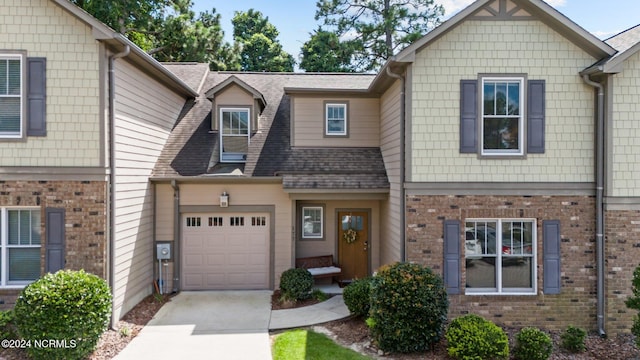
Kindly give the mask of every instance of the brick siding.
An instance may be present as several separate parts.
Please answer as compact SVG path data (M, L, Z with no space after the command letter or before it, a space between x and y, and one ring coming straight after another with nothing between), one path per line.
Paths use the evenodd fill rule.
M41 209L42 248L41 255L41 264L44 272L45 254L45 244L46 236L44 227L45 217L45 208L49 207L60 208L65 208L66 262L65 268L77 270L81 269L105 278L107 274L106 261L106 182L94 181L0 181L0 206L14 206L37 207ZM0 308L8 308L12 307L20 290L0 290Z
M605 236L606 242L606 282L605 289L607 300L606 322L608 333L629 333L632 325L633 318L638 311L626 308L625 301L632 293L632 282L634 269L640 265L640 210L629 211L607 211L605 216L606 232Z
M504 326L534 326L551 330L561 330L570 324L590 330L596 330L596 263L595 240L595 198L588 196L407 196L407 256L409 261L425 264L442 275L443 253L443 220L458 219L462 223L469 218L535 218L537 222L537 281L538 291L536 295L509 296L501 295L450 295L449 317L453 318L469 313L476 313ZM562 289L559 295L543 295L543 242L542 225L544 220L559 220L561 228L561 255ZM465 283L464 261L461 260L462 284ZM460 233L461 249L464 249L463 237Z

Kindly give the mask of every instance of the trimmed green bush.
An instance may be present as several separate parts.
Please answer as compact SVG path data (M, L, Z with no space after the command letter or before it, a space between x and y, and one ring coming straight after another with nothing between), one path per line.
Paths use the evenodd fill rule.
M366 316L369 314L371 299L371 288L372 278L369 277L361 279L357 279L343 289L343 297L345 304L351 313L357 316Z
M506 359L509 355L509 342L506 333L498 326L492 322L474 314L468 314L453 320L450 324L446 334L448 354L455 359L470 360L499 359Z
M0 311L0 339L17 339L17 331L15 325L15 316L13 310Z
M553 349L553 343L551 337L541 330L534 328L524 328L519 331L516 336L516 344L513 350L513 353L516 359L523 360L546 360L551 356Z
M62 270L52 274L48 274L24 288L18 298L14 309L15 321L20 337L31 342L31 346L26 350L33 359L83 359L93 351L101 335L107 328L111 313L111 293L106 281L95 275L80 271Z
M587 335L586 331L580 328L572 326L568 326L566 330L561 334L561 346L562 348L575 353L584 351L586 348L585 343L586 335Z
M448 308L448 299L442 278L430 269L417 264L405 263L397 263L393 265L382 267L372 279L370 316L371 320L366 322L371 325L371 332L380 349L387 352L396 352L405 353L426 351L442 339Z
M640 265L634 269L632 284L632 291L633 295L626 300L625 304L628 308L640 311ZM633 323L631 331L635 338L636 345L640 348L640 317L636 314L633 318Z
M309 271L303 268L291 268L282 273L280 281L281 299L288 301L294 301L307 299L311 297L314 282L313 277Z

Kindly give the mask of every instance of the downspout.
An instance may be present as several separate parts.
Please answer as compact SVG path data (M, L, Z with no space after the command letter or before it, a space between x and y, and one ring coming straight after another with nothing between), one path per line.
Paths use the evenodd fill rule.
M400 257L402 261L406 261L406 204L405 181L406 177L405 158L405 144L406 140L405 129L405 121L406 114L405 110L406 102L406 96L405 91L406 81L405 77L400 74L394 73L391 70L391 64L395 62L393 56L390 60L389 64L386 68L386 74L390 77L401 80L400 99L400 149L401 147L400 156L400 188L401 196L400 201L401 219L401 224L402 228L400 233L401 251Z
M598 90L597 109L596 146L596 250L597 272L597 320L598 332L601 337L606 337L604 320L605 296L604 292L605 272L604 233L604 206L603 202L604 184L604 86L600 83L593 81L586 74L582 77L584 82Z
M116 59L127 56L130 52L130 46L126 44L122 52L109 56L108 63L108 76L109 98L108 104L109 150L109 176L107 214L108 240L108 257L109 261L108 276L112 298L115 298L115 229L114 231L115 217L115 172L115 79L114 64ZM114 329L119 319L115 319L115 302L112 303L111 327Z
M180 249L180 213L179 209L180 203L180 190L177 184L176 180L172 180L171 185L174 191L174 234L173 257L173 261L174 265L173 272L174 276L172 284L172 292L174 293L178 292L180 288L179 284L180 278Z

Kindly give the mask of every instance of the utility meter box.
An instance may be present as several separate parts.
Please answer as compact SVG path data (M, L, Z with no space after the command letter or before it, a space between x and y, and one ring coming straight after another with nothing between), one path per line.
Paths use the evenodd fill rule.
M171 244L169 243L158 243L157 246L157 250L156 254L158 260L167 260L171 258Z

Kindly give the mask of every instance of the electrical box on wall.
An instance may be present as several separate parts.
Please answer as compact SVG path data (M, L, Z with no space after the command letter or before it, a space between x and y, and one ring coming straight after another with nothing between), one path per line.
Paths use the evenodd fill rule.
M158 260L167 260L171 258L171 244L169 243L158 243L157 246L157 250L156 254Z

